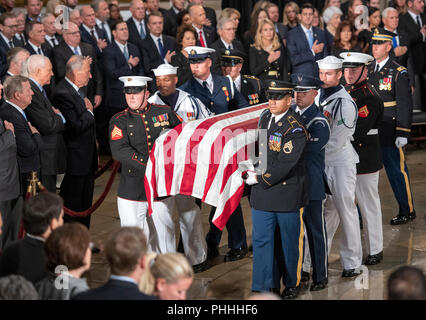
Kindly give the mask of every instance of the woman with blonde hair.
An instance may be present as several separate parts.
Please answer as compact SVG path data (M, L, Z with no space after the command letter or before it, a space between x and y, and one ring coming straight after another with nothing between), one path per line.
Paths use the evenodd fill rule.
M192 268L185 256L180 253L166 253L164 254L150 253L146 255L146 268L139 282L139 288L143 293L153 295L158 297L162 300L185 300L187 292L192 283L194 273Z
M267 19L260 22L256 32L254 41L249 50L249 60L250 74L259 78L266 86L269 80L288 80L289 77L288 72L286 51L284 47L280 42L278 36L275 31L274 23L268 19Z
M286 27L287 28L287 32L289 31L298 25L298 16L300 12L300 8L299 7L295 2L291 1L286 4L283 11L283 23Z

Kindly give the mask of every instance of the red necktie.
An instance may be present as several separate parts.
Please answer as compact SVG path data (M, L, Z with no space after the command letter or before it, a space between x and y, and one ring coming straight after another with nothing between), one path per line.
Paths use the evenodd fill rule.
M202 47L206 47L206 45L203 38L202 31L199 31L199 37L200 43Z

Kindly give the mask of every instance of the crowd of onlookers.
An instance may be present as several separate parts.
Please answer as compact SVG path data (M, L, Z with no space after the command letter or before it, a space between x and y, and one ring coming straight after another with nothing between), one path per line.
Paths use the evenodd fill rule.
M239 50L245 57L242 73L258 77L264 86L271 79L289 80L292 73L315 74L319 69L314 61L303 59L307 49L312 51L316 60L347 51L371 53L370 41L375 29L380 26L395 33L392 53L398 63L407 67L417 106L426 108L425 87L426 20L423 0L397 0L392 3L374 0L365 3L361 0L314 2L294 1L223 1L219 16L201 0L172 0L170 9L159 8L159 0L132 0L129 4L130 18L123 21L120 2L116 1L94 0L91 5L78 6L78 0L49 0L44 9L41 0L25 0L25 8L14 8L14 1L3 0L0 9L0 78L5 87L2 99L23 115L26 121L20 127L9 118L6 108L0 108L0 148L19 154L13 160L0 153L0 171L7 171L4 181L0 181L0 224L5 226L0 244L3 249L0 259L0 299L184 299L193 279L193 270L184 256L178 253L154 254L147 252L147 241L139 228L121 228L109 236L103 247L112 273L108 282L99 288L90 289L83 275L89 270L93 246L89 235L90 217L78 218L64 217L63 207L80 212L91 208L98 154L110 154L108 139L108 124L110 117L125 108L123 84L117 79L122 76L155 76L153 70L164 63L178 67L178 87L192 77L186 48L194 45L213 48L211 73L221 74L220 53L223 49ZM390 299L424 299L425 279L422 272L412 267L404 267L390 276L388 286ZM38 172L41 181L49 192L39 194L24 202L31 172ZM74 113L66 107L81 96L81 109L88 112L83 121L75 121ZM21 221L21 213L26 235L16 242ZM304 32L312 30L310 47L306 49ZM148 86L151 93L157 89L154 80ZM57 186L61 186L60 197L55 194ZM62 183L58 177L66 172L66 177ZM40 106L47 106L48 111L41 112ZM68 88L76 89L73 98ZM15 136L24 138L11 143ZM96 152L95 132L99 148ZM71 129L65 131L66 121ZM66 25L57 25L61 19Z

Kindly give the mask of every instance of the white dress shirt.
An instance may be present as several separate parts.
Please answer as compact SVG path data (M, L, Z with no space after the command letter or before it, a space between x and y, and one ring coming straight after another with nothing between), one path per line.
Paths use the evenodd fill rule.
M389 55L386 59L379 63L378 64L376 60L375 72L377 68L377 65L379 65L379 69L376 71L380 71L387 62L389 59Z
M203 82L206 81L207 83L207 88L209 89L210 93L211 94L212 94L214 87L213 79L211 73L210 73L209 77L205 80L197 79L199 78L194 77L198 83L200 83L201 86L204 87Z
M98 41L100 39L95 27L94 27L91 29L87 26L84 24L82 24L83 28L91 35L92 35L92 29L94 32L95 37Z
M225 42L222 38L220 38L226 49L230 49L228 48L233 49L234 49L232 43L229 44Z
M40 54L44 56L44 53L42 49L41 50L41 46L39 47L35 46L30 40L28 40L28 44L30 44L33 49L36 53L36 54ZM38 51L39 49L40 51L40 52Z
M306 38L308 42L309 45L309 41L308 30L310 30L312 34L313 43L314 42L315 42L314 36L314 32L312 27L312 25L310 29L305 28L303 25L304 24L300 24L301 27L305 34ZM311 47L311 51L315 57L315 52L314 52Z
M272 114L271 118L268 125L268 130L270 127L273 119L275 120L275 124L276 123L284 117L284 116L288 111L288 110L283 113L279 115L276 115L276 116Z
M142 19L141 21L136 20L132 15L132 18L135 24L139 35L140 35L140 25L142 22L142 27L144 31L146 37L147 33L145 23L146 22Z
M240 91L241 93L241 73L234 81L234 83L239 93Z

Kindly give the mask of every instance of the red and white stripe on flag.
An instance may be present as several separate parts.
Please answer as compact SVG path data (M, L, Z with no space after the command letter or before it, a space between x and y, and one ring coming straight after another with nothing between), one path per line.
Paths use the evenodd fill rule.
M231 214L239 204L244 190L244 183L241 175L242 171L238 169L240 162L248 159L250 146L254 146L256 139L256 130L260 114L267 107L266 103L182 124L157 138L152 150L147 164L144 182L149 208L149 214L152 214L152 203L156 198L180 194L193 196L217 208L212 222L222 230Z

